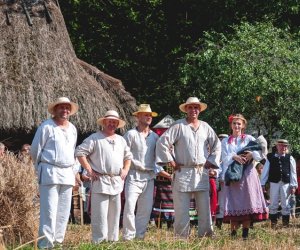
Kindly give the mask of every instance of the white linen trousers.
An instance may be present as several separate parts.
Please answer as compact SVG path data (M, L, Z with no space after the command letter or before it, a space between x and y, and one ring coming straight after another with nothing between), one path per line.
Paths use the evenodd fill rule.
M92 239L93 243L100 243L103 241L119 241L119 223L121 208L121 198L120 193L115 195L111 195L102 193L95 193L92 189L91 198L91 217L92 235Z
M40 239L38 243L38 248L50 248L54 247L55 243L62 243L64 238L70 214L71 203L72 193L72 185L54 184L48 185L39 185L40 199L40 217L39 236L45 235L45 238Z
M124 208L123 217L123 240L131 240L135 238L143 239L146 232L147 228L150 218L153 204L154 179L144 181L140 181L129 179L127 179L125 183L125 196L126 200ZM136 205L137 205L136 215L135 213Z
M289 201L291 188L290 187L290 183L285 183L281 181L277 183L270 182L270 201L269 210L270 214L277 214L279 205L280 202L282 208L281 213L283 215L290 215L290 208Z
M175 215L174 228L175 232L175 236L182 238L186 238L189 236L190 226L190 215L189 217L190 200L193 193L195 198L197 212L198 212L198 237L207 236L212 236L213 232L212 220L210 210L210 205L209 190L198 191L190 192L183 192L177 191L174 187L173 191L173 196Z

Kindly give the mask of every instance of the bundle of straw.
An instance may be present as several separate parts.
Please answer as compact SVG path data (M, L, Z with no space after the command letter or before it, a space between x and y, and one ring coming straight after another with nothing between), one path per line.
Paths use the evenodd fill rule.
M6 246L14 246L33 239L36 235L39 217L38 192L38 186L37 184L33 166L21 163L13 153L8 152L4 156L0 158L0 215L1 213L0 222L0 227L3 231L3 240Z
M6 249L3 241L3 231L4 230L0 229L0 248L1 250L5 250Z

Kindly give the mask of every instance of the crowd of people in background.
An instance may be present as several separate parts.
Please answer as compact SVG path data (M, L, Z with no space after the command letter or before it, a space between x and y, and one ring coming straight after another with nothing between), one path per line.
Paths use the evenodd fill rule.
M296 204L299 197L296 161L289 152L289 144L287 140L281 139L277 140L272 152L268 152L265 139L261 136L256 138L245 133L248 120L241 114L231 114L228 119L231 134L217 134L209 124L199 119L200 114L208 107L196 97L189 97L186 102L179 105L179 110L185 114L184 118L175 121L160 133L156 133L151 128L153 117L158 117L157 113L152 111L149 104L138 105L138 110L132 114L136 119L137 125L122 136L117 133L117 129L124 127L126 123L115 110L108 110L105 115L97 120L100 129L85 139L81 144L76 146L77 138L77 129L68 118L79 110L79 106L65 97L61 97L48 105L48 111L52 117L43 122L38 128L31 144L24 144L16 156L24 164L35 166L40 199L39 248L51 248L63 242L70 214L73 188L76 182L87 190L88 197L85 202L84 213L91 225L92 233L92 242L97 243L104 241L119 241L119 228L122 228L122 240L129 241L136 239L144 239L152 216L159 228L166 221L168 228L174 228L174 237L188 239L191 225L191 203L195 204L198 237L210 237L214 235L214 225L220 229L223 223L230 223L231 237L236 238L239 227L242 226L242 238L246 240L254 223L270 219L272 228L278 228L278 218L282 217L282 225L288 228L291 217L295 217ZM6 146L0 142L0 158L5 154Z

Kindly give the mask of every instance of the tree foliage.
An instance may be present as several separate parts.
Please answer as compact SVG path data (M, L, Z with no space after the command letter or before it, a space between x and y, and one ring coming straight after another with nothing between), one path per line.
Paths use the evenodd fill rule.
M204 119L210 121L217 131L227 131L226 115L237 110L256 120L255 126L259 129L267 128L269 139L273 132L279 130L283 132L282 136L288 136L292 142L299 140L298 119L296 110L298 89L298 50L297 37L292 35L299 31L299 0L271 0L267 1L255 0L136 0L129 1L113 0L63 0L60 4L77 56L113 76L121 79L127 90L136 98L138 103L146 102L151 104L153 110L157 111L161 118L168 113L177 119L180 115L178 105L186 100L187 96L196 95L209 104L208 110L202 114Z
M254 24L244 23L233 27L234 33L227 35L221 33L211 32L206 33L204 39L200 42L201 46L197 52L187 54L185 63L181 69L183 74L182 81L187 92L192 92L197 96L199 96L209 104L209 110L203 115L221 132L228 131L227 116L232 113L242 113L252 121L252 126L260 133L265 133L269 141L275 136L279 135L289 139L294 146L294 150L299 151L299 133L300 129L299 120L299 112L300 104L299 100L300 90L300 56L299 37L279 28L275 28L271 22Z
M299 11L298 0L272 0L268 1L252 0L243 1L237 0L136 0L129 1L112 0L63 0L60 4L76 52L79 57L109 74L122 80L127 90L136 98L138 103L149 102L162 115L169 114L174 115L178 114L178 104L185 100L189 94L184 92L179 77L180 77L178 69L182 59L186 53L191 52L196 41L203 37L204 32L212 30L225 33L232 32L231 25L240 23L241 20L254 21L262 21L266 16L270 17L283 27L291 26L298 27L296 15Z

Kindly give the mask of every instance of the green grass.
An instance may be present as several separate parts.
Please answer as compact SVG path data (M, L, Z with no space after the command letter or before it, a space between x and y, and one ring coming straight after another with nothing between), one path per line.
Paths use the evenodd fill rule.
M231 239L229 236L230 232L229 225L224 225L221 230L215 229L215 236L211 238L200 238L196 237L197 233L196 228L192 228L190 236L188 240L181 240L174 238L173 230L168 230L164 227L160 229L150 225L146 236L144 240L140 240L112 242L104 242L100 244L94 244L90 243L91 235L90 226L69 225L68 230L64 244L64 249L79 249L83 250L104 249L124 250L137 249L164 249L168 250L173 249L242 249L287 249L291 250L300 248L300 219L295 219L291 224L291 228L282 228L280 222L277 230L273 230L271 229L268 222L254 224L254 229L250 229L249 234L249 239L245 241L242 240L241 233L241 228L238 232L238 235L236 239Z

